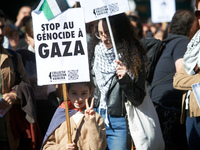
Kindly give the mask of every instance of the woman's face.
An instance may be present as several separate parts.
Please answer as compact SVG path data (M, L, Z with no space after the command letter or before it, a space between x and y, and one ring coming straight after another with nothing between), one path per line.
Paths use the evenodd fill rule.
M102 20L100 21L99 21L98 25L98 29L99 35L101 39L101 40L107 49L109 49L113 47L111 40L110 33L109 35L109 30L106 22Z
M84 84L80 84L79 83L75 84L71 84L68 92L68 96L71 102L74 107L80 109L84 107L85 107L85 103L86 99L90 99L89 98L91 94L91 93L88 86Z

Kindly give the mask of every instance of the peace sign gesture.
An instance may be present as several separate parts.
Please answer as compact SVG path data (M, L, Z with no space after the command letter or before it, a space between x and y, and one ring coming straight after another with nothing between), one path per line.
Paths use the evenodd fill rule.
M92 98L91 104L89 107L88 100L89 99L84 100L86 101L86 108L85 113L85 117L89 119L95 118L95 112L93 108L94 102L94 98Z

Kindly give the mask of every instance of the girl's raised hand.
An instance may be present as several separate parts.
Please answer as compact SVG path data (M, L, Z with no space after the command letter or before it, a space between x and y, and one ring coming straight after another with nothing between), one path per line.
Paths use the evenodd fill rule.
M94 102L94 98L92 98L91 104L89 107L88 100L87 98L86 101L86 105L85 116L86 118L91 119L95 117L95 112L93 108Z

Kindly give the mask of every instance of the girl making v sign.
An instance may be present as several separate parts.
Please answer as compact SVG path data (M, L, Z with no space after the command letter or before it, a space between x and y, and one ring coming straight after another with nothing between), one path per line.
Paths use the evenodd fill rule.
M105 124L104 126L103 118L97 113L93 110L94 99L92 99L90 107L89 105L90 97L92 93L93 89L93 83L91 80L90 82L76 83L67 84L68 97L70 101L68 101L69 113L70 119L71 133L72 143L68 144L67 128L66 121L65 110L65 106L64 101L56 111L49 126L48 130L45 136L42 147L43 150L55 150L55 149L59 150L63 149L68 150L77 150L75 149L84 150L103 150L107 147Z

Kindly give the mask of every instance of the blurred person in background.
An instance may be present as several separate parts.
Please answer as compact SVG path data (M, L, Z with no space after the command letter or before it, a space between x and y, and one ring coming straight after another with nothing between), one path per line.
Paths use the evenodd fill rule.
M18 28L20 37L20 41L19 41L17 49L27 49L28 47L28 46L25 40L25 25L27 21L31 15L31 12L32 10L30 6L22 6L19 10L17 15L16 18L15 26Z
M200 108L198 104L199 99L195 95L193 90L192 85L200 82L200 0L196 0L195 5L197 10L195 12L196 18L191 31L190 33L190 37L191 39L189 44L188 44L186 53L184 55L183 64L180 70L180 71L175 74L173 84L174 88L175 88L184 92L182 99L182 105L181 118L180 120L182 124L186 123L186 129L187 141L189 150L195 150L199 149L200 145Z
M185 125L180 124L180 119L181 106L182 96L183 92L173 88L173 77L175 73L179 71L182 65L183 61L183 56L187 48L187 44L189 43L189 37L192 26L195 19L194 13L189 10L177 10L173 17L171 22L169 26L169 32L167 37L164 41L166 42L163 52L158 61L155 69L153 78L152 83L151 94L151 98L155 105L158 115L165 142L166 149L175 149L180 150L187 149L185 129ZM165 116L168 114L165 112L169 112L169 114L173 114L170 116Z
M162 41L164 37L164 31L162 29L158 29L155 33L154 36L155 38L161 40Z
M140 39L144 38L143 37L143 28L141 20L140 20L139 16L133 15L128 15L129 18L133 26L136 28L135 31L139 38Z
M18 15L17 13L15 25L19 30L20 28L20 30L24 35L25 31L25 24L28 16L29 17L31 14L31 7L29 6L22 6L19 10ZM22 36L21 34L20 36Z
M5 33L6 37L7 37L12 48L12 50L16 50L19 42L20 37L19 34L18 30L15 25L11 24L10 24L6 26Z

